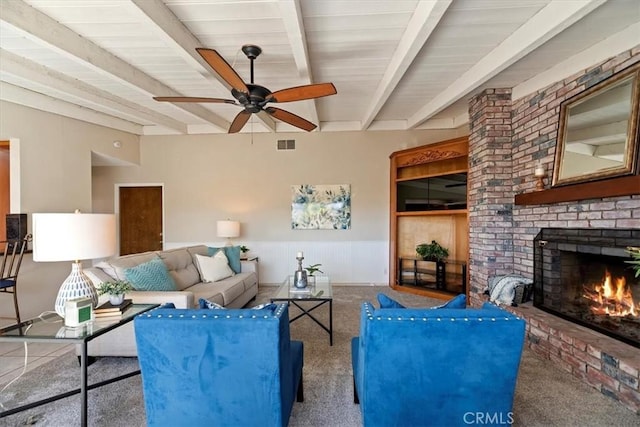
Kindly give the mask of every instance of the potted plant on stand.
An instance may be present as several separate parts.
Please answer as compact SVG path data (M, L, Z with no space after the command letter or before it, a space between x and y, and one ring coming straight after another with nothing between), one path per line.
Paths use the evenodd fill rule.
M304 268L306 269L308 273L308 277L307 279L309 284L314 285L315 285L315 278L314 274L317 272L324 273L319 267L323 264L314 264Z
M416 246L416 252L424 259L422 260L441 262L448 257L449 253L447 248L442 247L437 241L433 240L428 244L424 243Z
M111 281L103 282L100 286L98 291L99 295L108 294L110 303L115 306L122 304L124 300L125 293L133 289L133 288L129 282L120 280Z

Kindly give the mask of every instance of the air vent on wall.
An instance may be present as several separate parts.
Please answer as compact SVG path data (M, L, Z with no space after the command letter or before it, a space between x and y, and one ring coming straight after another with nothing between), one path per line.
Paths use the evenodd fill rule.
M295 140L277 140L277 149L280 150L295 150Z

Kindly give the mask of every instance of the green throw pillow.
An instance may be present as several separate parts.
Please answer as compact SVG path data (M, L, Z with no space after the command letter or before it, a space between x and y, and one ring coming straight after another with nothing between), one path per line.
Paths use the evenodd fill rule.
M125 277L131 284L135 290L142 291L176 291L177 287L175 282L169 273L165 264L160 258L156 258L134 267L130 268L124 270Z
M223 250L229 262L230 267L235 274L241 273L241 267L240 256L241 252L239 246L227 246L219 248L208 247L208 255L211 256L215 255L216 252L221 249Z

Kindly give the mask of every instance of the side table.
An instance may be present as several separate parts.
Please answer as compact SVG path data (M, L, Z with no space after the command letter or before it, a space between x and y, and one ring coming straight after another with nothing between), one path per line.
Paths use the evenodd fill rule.
M158 304L133 304L123 312L122 318L107 322L97 322L93 321L76 328L65 327L63 318L54 313L48 314L0 329L0 341L33 342L43 342L65 344L75 343L81 345L80 366L81 382L80 388L69 391L11 409L0 413L1 418L71 396L79 393L81 397L81 426L86 427L88 419L88 390L128 378L140 374L139 370L93 384L88 385L88 359L87 350L88 342L133 320L136 315L146 312L158 306Z

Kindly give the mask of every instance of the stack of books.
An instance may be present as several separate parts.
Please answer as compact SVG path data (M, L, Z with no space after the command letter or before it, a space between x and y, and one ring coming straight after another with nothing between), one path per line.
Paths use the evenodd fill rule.
M94 311L94 318L98 321L102 320L106 321L111 320L116 320L122 318L123 313L132 303L132 299L126 299L119 305L113 305L108 301L97 307Z

